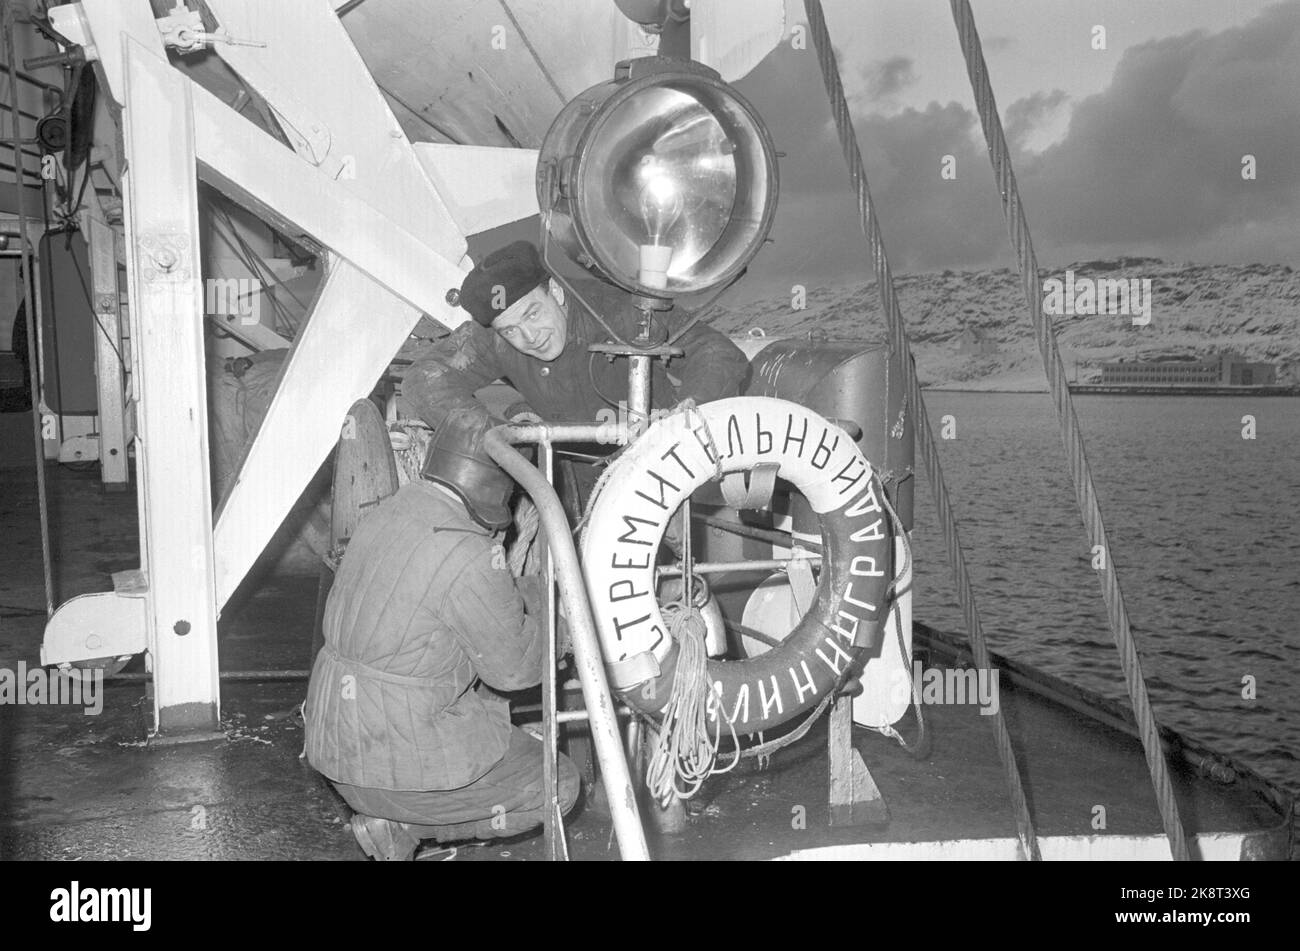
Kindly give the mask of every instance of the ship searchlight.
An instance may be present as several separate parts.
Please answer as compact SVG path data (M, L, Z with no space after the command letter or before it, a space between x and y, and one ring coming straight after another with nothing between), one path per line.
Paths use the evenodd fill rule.
M730 283L743 271L766 239L775 211L778 189L776 155L769 133L753 108L712 69L689 60L647 56L618 64L615 79L590 88L567 104L549 129L539 155L537 186L544 229L569 257L627 291L644 297L670 298L704 291Z

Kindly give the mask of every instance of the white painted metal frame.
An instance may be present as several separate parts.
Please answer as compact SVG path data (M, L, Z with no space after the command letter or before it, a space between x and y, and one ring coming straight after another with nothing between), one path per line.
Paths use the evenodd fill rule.
M147 642L153 659L155 723L159 732L215 731L219 718L216 597L213 558L202 294L199 280L197 175L191 84L126 35L122 37L125 97L130 106L123 115L126 170L122 178L126 212L131 311L137 359L139 474L142 498L142 549L149 553Z
M466 228L485 229L537 213L532 188L518 188L536 155L522 150L478 150L473 162L427 154L413 150L327 1L281 0L272 6L245 0L211 0L210 6L231 34L265 41L268 47L220 49L244 80L268 100L294 148L288 149L168 64L147 0L84 0L55 10L56 26L97 61L113 98L122 106L127 138L126 210L133 353L132 392L138 404L141 561L150 581L149 643L155 674L158 728L215 726L219 706L214 624L218 610L233 593L334 444L340 420L354 400L368 393L423 311L453 328L466 318L444 298L464 278ZM329 250L328 277L290 355L281 384L228 498L213 524L207 457L205 378L202 356L202 296L196 255L189 269L190 286L183 292L153 258L188 253L171 239L188 233L190 251L197 249L197 232L163 213L195 208L197 175L292 233L306 232ZM168 313L180 358L164 368L158 363L156 325ZM148 170L149 195L131 195L127 184L144 179ZM187 477L174 478L182 459Z

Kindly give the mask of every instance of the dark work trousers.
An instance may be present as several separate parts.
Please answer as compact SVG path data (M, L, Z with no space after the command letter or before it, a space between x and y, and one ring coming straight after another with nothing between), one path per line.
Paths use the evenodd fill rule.
M546 799L543 780L543 746L539 741L517 727L513 728L505 757L479 779L457 790L397 791L333 783L346 802L360 814L411 824L414 838L431 838L443 842L510 837L542 825ZM562 813L567 813L577 801L580 775L571 760L561 753L557 759L559 804Z

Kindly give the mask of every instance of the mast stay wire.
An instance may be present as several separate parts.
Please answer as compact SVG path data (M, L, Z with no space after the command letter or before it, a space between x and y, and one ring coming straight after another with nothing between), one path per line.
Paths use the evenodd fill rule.
M1074 405L1053 328L1043 313L1038 264L1010 155L969 0L949 1L999 192L1004 215L1049 386L1061 426L1071 477L1089 543L1094 552L1099 545L1105 555L1101 570L1101 585L1109 623L1123 671L1162 820L1174 860L1191 859L1150 699L1113 558Z
M916 439L934 495L951 570L977 666L990 670L992 665L939 458L935 436L929 422L889 264L871 196L865 170L820 0L804 0L809 26L838 135L856 195L859 225L866 236L888 328L891 350L898 356L906 392L914 409ZM992 716L996 745L1012 803L1021 848L1029 860L1041 859L1033 822L1002 707Z

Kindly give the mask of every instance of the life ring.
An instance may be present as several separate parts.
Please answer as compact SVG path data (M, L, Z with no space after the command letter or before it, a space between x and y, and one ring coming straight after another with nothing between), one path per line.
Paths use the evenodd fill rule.
M764 397L740 397L716 401L661 417L612 464L597 487L580 545L585 577L611 683L630 705L654 714L670 700L677 650L654 595L654 560L668 519L694 490L728 472L748 471L761 464L779 463L778 475L802 492L820 521L824 558L814 604L780 647L751 659L708 662L708 680L714 690L711 712L720 709L740 736L772 728L813 707L842 681L849 669L879 648L888 615L894 544L892 523L882 503L884 487L852 438L836 425L800 404Z

